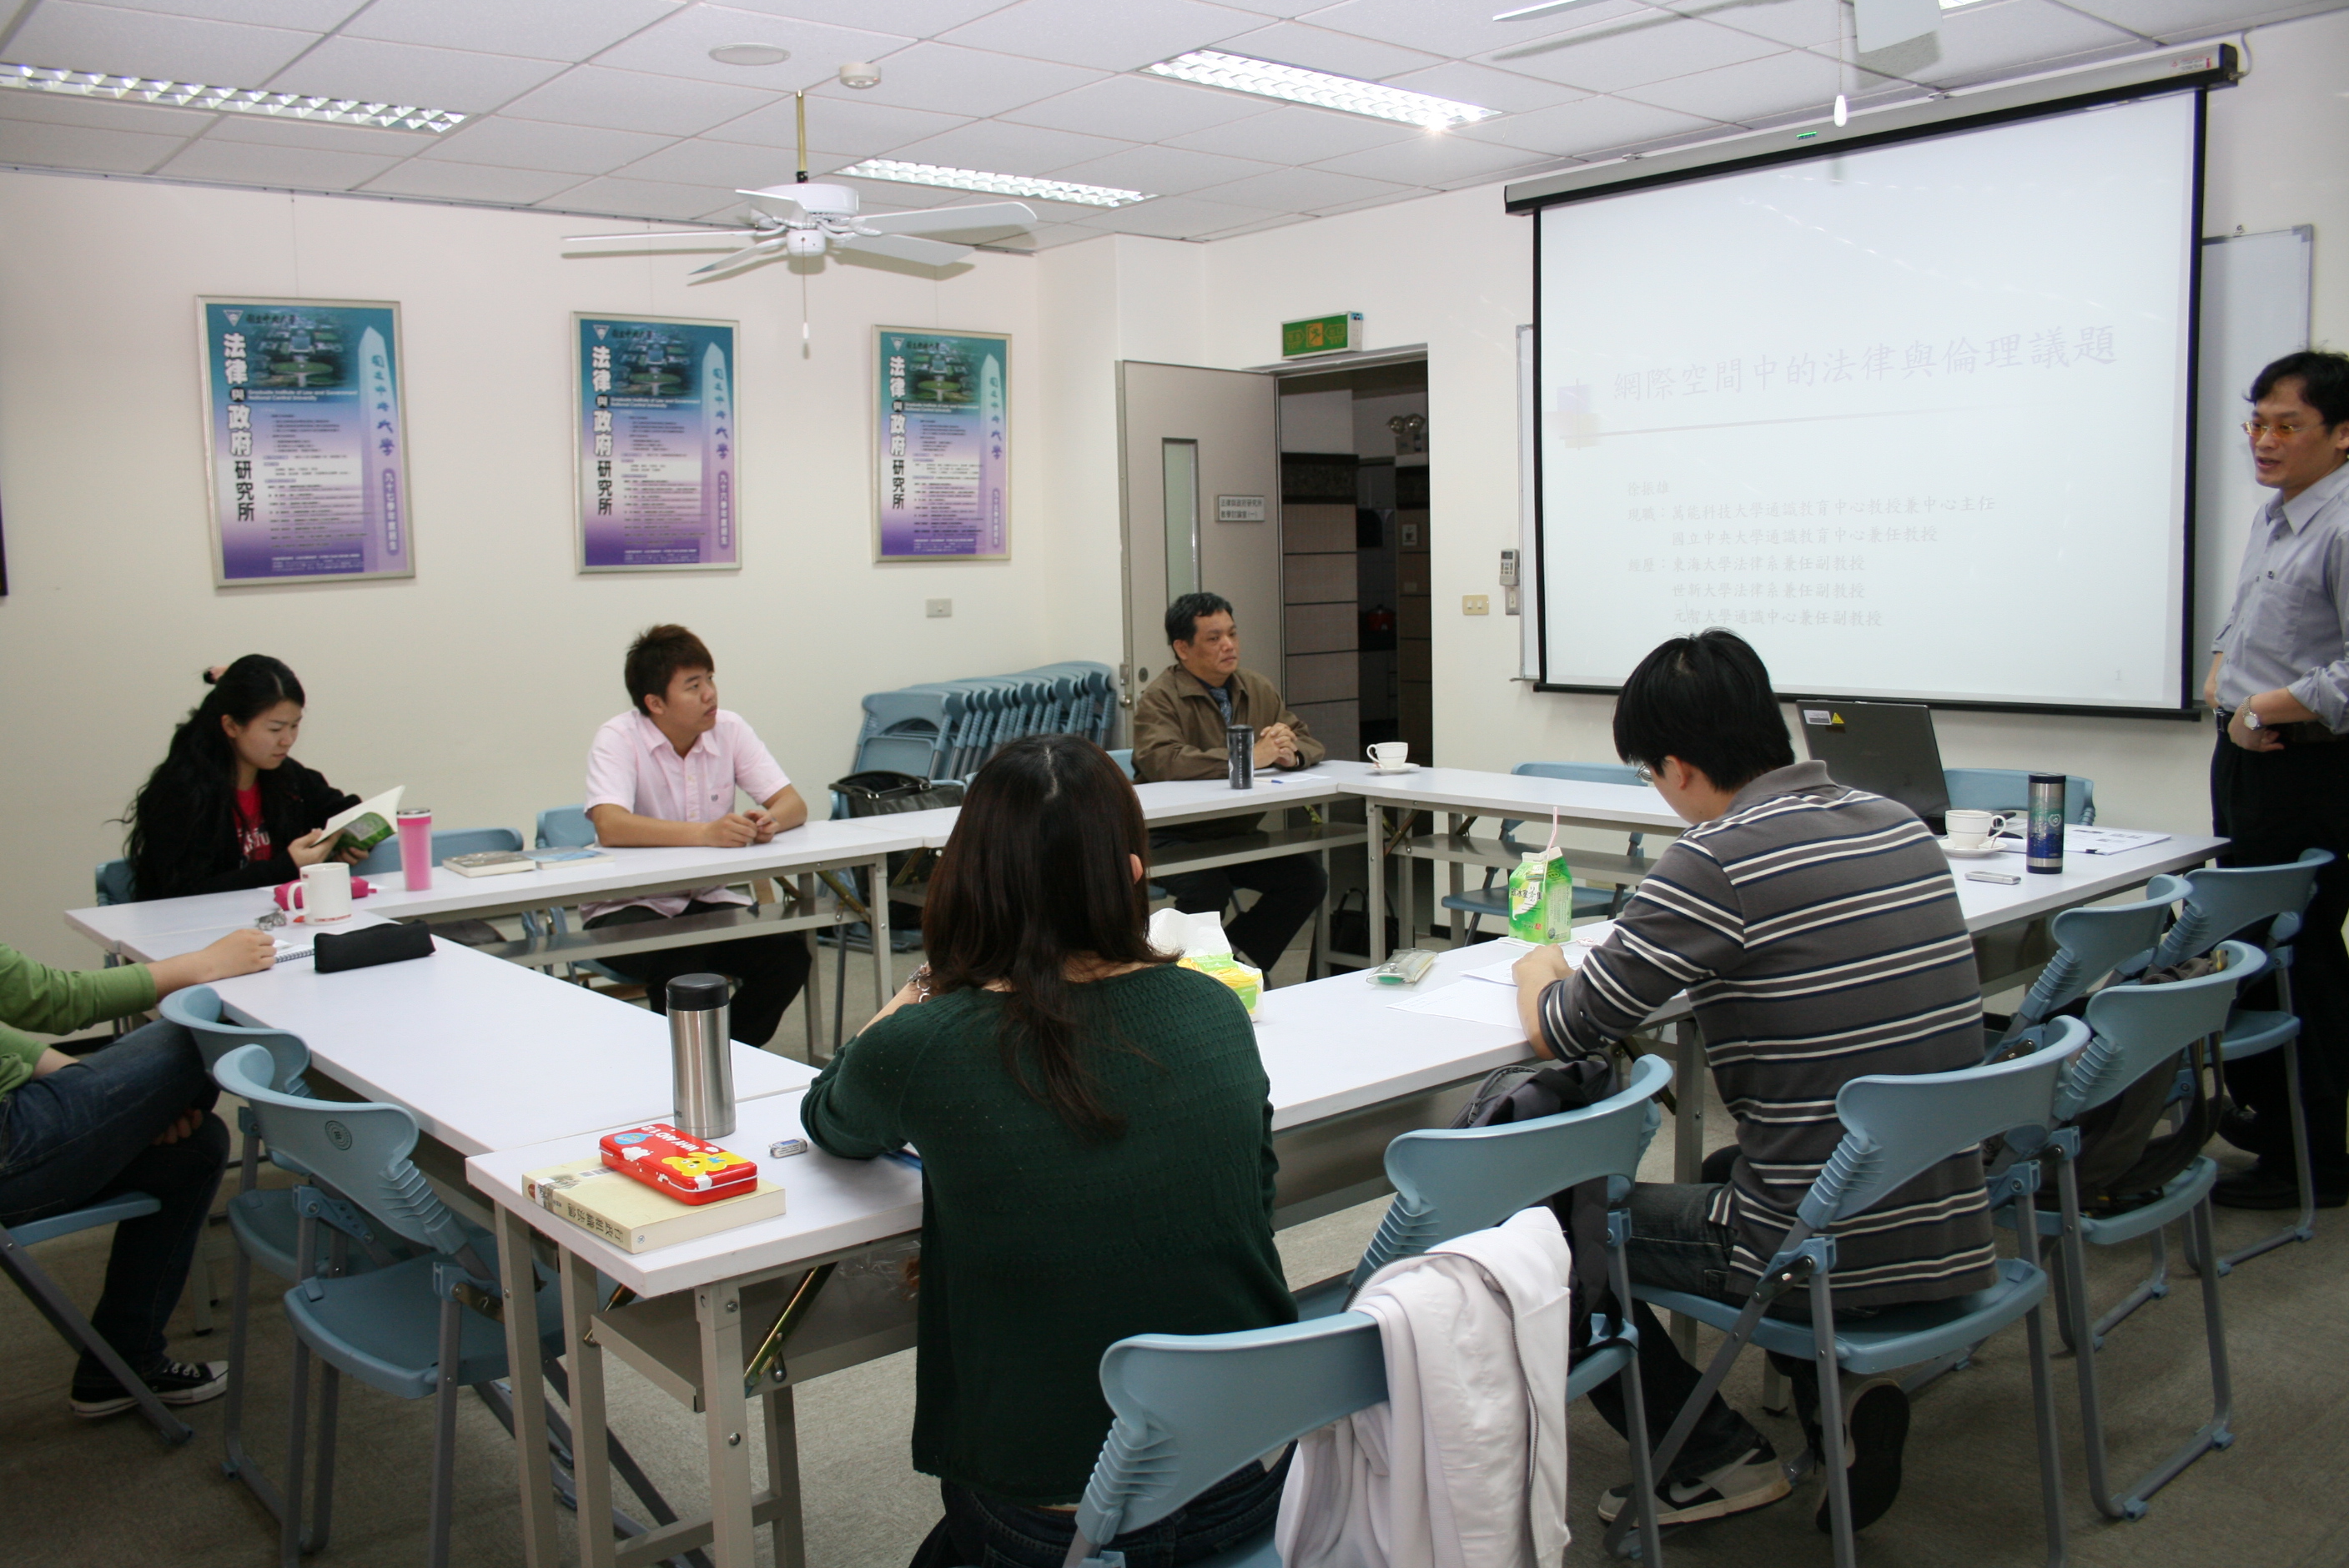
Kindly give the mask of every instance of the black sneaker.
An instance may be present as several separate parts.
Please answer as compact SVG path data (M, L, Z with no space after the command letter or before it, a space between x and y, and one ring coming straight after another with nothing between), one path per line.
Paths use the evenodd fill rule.
M1847 1487L1854 1531L1867 1527L1887 1512L1897 1497L1900 1486L1902 1454L1909 1423L1909 1400L1896 1378L1878 1377L1863 1381L1845 1392L1845 1439ZM1831 1508L1824 1491L1815 1515L1815 1523L1822 1533L1832 1533Z
M1719 1518L1761 1507L1787 1495L1792 1487L1772 1447L1766 1442L1747 1450L1731 1462L1692 1480L1668 1480L1658 1486L1656 1522L1661 1527ZM1611 1524L1627 1506L1631 1485L1628 1482L1604 1492L1597 1509L1602 1522Z
M227 1362L187 1363L166 1361L144 1377L148 1385L165 1406L185 1407L203 1403L223 1395L227 1391L229 1367ZM109 1376L97 1381L76 1380L71 1392L71 1407L76 1416L95 1419L136 1408L137 1399Z

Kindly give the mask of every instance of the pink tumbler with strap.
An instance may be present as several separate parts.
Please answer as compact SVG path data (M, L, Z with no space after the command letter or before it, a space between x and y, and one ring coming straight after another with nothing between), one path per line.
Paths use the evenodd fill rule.
M428 892L432 885L433 861L431 848L431 812L428 810L402 810L396 814L396 830L400 850L405 887L411 892Z

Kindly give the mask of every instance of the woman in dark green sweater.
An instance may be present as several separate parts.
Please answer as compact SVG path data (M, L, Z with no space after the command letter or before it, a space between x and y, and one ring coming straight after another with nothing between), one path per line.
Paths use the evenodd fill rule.
M1294 1321L1270 1228L1275 1171L1267 1079L1245 1009L1228 988L1153 951L1145 939L1147 836L1134 791L1104 752L1081 738L1048 735L1011 744L978 774L932 882L923 922L929 965L810 1087L802 1115L813 1142L834 1156L866 1159L912 1145L922 1156L925 1200L914 1466L940 1479L947 1515L925 1543L916 1564L1058 1568L1072 1536L1072 1515L1112 1418L1097 1381L1102 1353L1116 1340L1143 1332L1205 1335ZM1164 1522L1111 1542L1134 1568L1169 1568L1237 1545L1268 1523L1277 1509L1286 1460L1268 1471L1253 1463Z

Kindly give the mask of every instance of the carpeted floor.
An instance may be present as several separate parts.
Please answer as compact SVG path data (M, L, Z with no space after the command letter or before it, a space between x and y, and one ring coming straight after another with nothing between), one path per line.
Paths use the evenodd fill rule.
M2263 1568L2333 1568L2349 1559L2349 1212L2320 1214L2317 1241L2256 1259L2224 1282L2239 1442L2191 1467L2136 1524L2103 1521L2087 1501L2078 1447L2075 1385L2068 1356L2056 1363L2074 1563L2091 1568L2150 1568L2249 1562ZM71 1357L16 1292L0 1290L0 1333L13 1350L0 1392L0 1493L12 1501L5 1562L69 1564L156 1563L223 1568L273 1561L274 1527L220 1464L222 1405L190 1411L195 1442L167 1451L135 1417L83 1424L67 1411ZM1868 1568L1987 1568L2044 1560L2026 1363L2019 1330L1990 1343L1971 1368L1945 1378L1918 1398L1901 1501L1859 1541ZM906 1562L936 1515L936 1484L907 1466L914 1359L910 1352L821 1380L798 1393L810 1561L817 1568L894 1568ZM346 1388L333 1537L316 1563L362 1568L424 1560L430 1406ZM2168 1452L2209 1410L2198 1283L2189 1272L2168 1299L2149 1305L2112 1336L2101 1361L2117 1473L2134 1475ZM460 1414L456 1562L496 1566L521 1562L511 1444L487 1409L469 1400ZM1768 1510L1668 1535L1664 1555L1676 1566L1827 1563L1828 1543L1811 1522L1819 1492L1814 1482ZM695 1418L610 1359L616 1428L680 1511L702 1505L700 1431ZM1600 1563L1596 1494L1627 1474L1619 1440L1583 1406L1572 1412L1573 1564ZM272 1292L265 1291L250 1365L249 1440L272 1465L282 1455L289 1339ZM1350 1267L1382 1210L1374 1203L1282 1233L1281 1249L1295 1284ZM105 1261L105 1232L45 1245L37 1258L85 1304L94 1297ZM1801 1447L1794 1420L1757 1413L1758 1365L1749 1357L1729 1391L1787 1453ZM225 1356L226 1235L221 1231L221 1330L207 1339L188 1336L183 1305L173 1349L189 1359ZM2109 1301L2130 1284L2144 1254L2134 1249L2096 1265L2092 1288ZM2272 1216L2220 1213L2221 1245L2237 1245L2272 1226ZM798 1053L796 1016L776 1037ZM1663 1174L1669 1150L1657 1148L1650 1174Z

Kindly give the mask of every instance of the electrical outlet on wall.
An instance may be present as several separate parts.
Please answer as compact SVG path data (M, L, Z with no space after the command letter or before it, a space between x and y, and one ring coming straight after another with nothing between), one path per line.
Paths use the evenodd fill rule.
M953 603L951 598L930 598L926 601L926 618L950 618L953 612Z
M1463 614L1466 615L1478 616L1489 614L1489 596L1485 594L1468 594L1463 596Z

